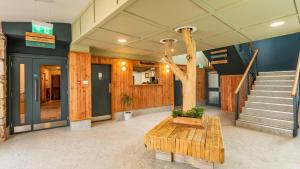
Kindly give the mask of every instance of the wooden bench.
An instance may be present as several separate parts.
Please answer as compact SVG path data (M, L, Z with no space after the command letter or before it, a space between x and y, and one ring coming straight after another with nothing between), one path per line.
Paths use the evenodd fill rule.
M195 167L200 168L213 168L215 162L220 164L224 163L224 145L221 128L221 125L219 117L209 116L205 116L202 117L206 119L208 123L206 129L200 129L191 127L183 126L179 126L172 123L172 117L168 117L152 129L145 135L144 139L144 143L147 149L156 151L156 158L163 160L179 162L191 164Z

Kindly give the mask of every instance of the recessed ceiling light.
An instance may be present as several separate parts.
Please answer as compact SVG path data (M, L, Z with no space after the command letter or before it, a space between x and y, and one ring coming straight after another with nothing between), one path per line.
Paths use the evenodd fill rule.
M121 38L117 40L119 41L117 42L122 43L126 43L128 41L125 39Z
M270 27L278 27L283 25L286 23L283 21L277 21L279 22L274 22L270 24Z
M173 47L170 51L173 52L175 51Z

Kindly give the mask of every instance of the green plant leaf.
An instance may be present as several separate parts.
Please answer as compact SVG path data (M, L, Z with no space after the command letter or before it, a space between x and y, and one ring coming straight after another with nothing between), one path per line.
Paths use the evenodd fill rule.
M179 110L174 110L172 113L173 118L180 117L198 118L202 118L202 117L204 113L205 109L200 107L196 107L192 109L187 111Z

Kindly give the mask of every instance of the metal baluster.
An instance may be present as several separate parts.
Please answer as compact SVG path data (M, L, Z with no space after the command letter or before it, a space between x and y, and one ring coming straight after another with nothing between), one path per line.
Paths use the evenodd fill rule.
M238 120L239 118L239 91L236 95L236 110L235 119Z

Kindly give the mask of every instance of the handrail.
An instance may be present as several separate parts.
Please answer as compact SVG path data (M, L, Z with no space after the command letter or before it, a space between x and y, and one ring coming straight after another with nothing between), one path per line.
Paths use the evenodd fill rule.
M254 52L253 56L250 62L247 67L245 72L244 73L242 78L236 90L235 89L235 94L238 94L248 74L256 58L258 53L258 49L257 48Z
M294 81L292 90L291 94L292 96L296 96L297 92L298 83L299 83L300 68L300 53L299 51L298 61L297 65L296 74Z

